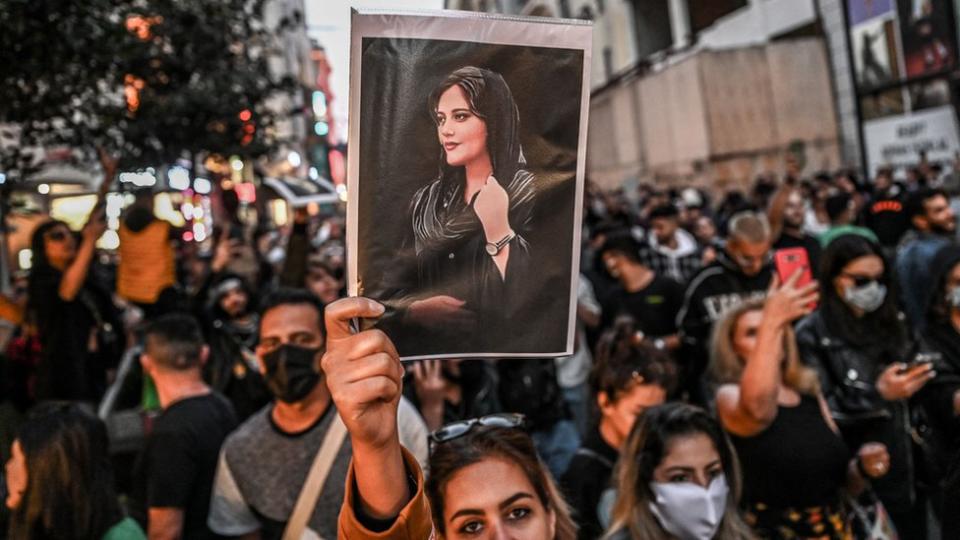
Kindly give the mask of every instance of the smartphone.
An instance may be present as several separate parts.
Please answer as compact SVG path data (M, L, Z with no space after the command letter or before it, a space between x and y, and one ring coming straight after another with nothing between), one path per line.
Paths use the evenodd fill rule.
M813 281L813 276L807 251L801 247L776 250L774 256L775 267L781 284L784 283L799 270L802 274L795 286L799 288L804 286Z
M918 352L908 364L908 370L921 365L930 364L935 364L942 359L942 354L938 352Z

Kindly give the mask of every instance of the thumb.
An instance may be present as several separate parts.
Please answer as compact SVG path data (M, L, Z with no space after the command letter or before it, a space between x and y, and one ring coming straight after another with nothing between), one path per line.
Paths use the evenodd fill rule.
M338 300L326 307L325 312L325 323L328 342L347 338L353 334L350 323L353 318L379 318L385 311L385 307L374 300L362 297L351 297Z

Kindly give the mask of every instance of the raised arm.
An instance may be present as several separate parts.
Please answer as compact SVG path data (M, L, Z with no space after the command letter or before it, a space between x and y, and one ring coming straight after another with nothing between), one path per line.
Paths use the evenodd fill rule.
M757 330L756 344L747 361L739 386L735 385L726 385L720 388L717 395L718 412L722 423L727 430L738 435L748 437L758 434L768 427L776 417L784 354L784 336L786 327L796 319L809 313L812 305L817 299L817 284L813 282L797 289L796 283L800 275L798 271L780 288L772 287L764 304L761 322Z

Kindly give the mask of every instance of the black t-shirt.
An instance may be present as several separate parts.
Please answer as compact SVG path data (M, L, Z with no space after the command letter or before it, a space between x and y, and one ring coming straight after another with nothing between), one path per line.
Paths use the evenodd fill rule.
M882 246L893 247L897 245L900 240L910 227L910 220L905 208L902 198L898 195L887 195L878 198L870 203L864 210L863 215L865 225L876 234Z
M603 440L598 429L594 429L587 437L572 459L567 471L561 479L561 484L579 527L578 540L595 540L603 535L603 527L600 522L598 507L604 492L612 487L611 483L614 467L618 459L618 452Z
M185 512L182 538L199 539L215 539L221 537L211 532L206 524L220 449L224 440L238 425L232 405L218 392L180 400L172 404L155 420L144 449L138 460L136 477L141 484L137 492L143 519L149 507L169 507L181 509Z
M607 297L602 305L604 328L610 328L619 315L629 315L635 319L637 326L646 336L657 337L672 335L677 333L676 317L683 303L684 288L677 282L667 277L657 275L645 289L631 293L625 291L622 286L615 288Z

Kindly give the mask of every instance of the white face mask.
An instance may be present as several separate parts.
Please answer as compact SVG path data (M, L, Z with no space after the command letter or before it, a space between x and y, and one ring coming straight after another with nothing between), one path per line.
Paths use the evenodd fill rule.
M713 540L724 517L729 490L725 477L722 475L715 478L706 489L692 483L663 483L651 482L650 487L654 495L654 500L650 502L650 509L665 531L680 540Z
M844 292L844 299L848 304L861 310L866 313L872 312L878 309L885 301L887 290L885 286L874 280L860 287L848 287Z

